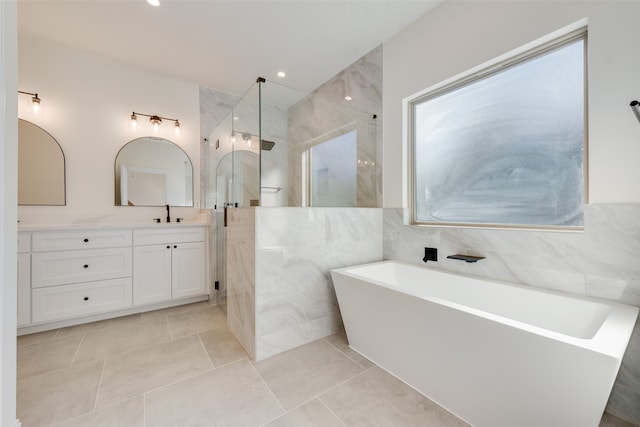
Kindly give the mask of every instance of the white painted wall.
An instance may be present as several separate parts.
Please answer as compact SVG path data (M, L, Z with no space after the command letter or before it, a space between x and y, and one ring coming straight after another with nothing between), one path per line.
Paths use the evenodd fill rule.
M42 100L43 114L35 115L29 111L29 97L21 95L19 101L19 116L42 127L57 139L65 154L66 168L67 206L59 207L20 206L18 212L21 223L56 223L142 221L164 216L164 207L114 207L114 161L119 149L130 140L145 136L158 136L175 142L190 156L194 169L194 178L200 176L199 119L199 89L197 85L168 78L45 41L19 35L19 90L37 92ZM182 134L176 137L173 123L165 121L156 135L146 117L139 116L137 130L130 129L129 120L132 111L180 119ZM194 199L196 208L173 208L171 216L189 218L199 213L199 178L194 181ZM159 51L159 55L166 55L169 61L171 53Z
M16 222L17 184L17 134L18 130L17 115L17 2L9 2L1 1L0 6L0 182L0 274L2 283L0 285L0 302L1 312L0 319L1 341L0 364L0 426L20 426L16 419L16 321L17 299L16 295L17 271L17 232Z
M402 180L402 102L404 98L584 18L588 19L589 42L588 46L589 158L589 200L591 204L640 202L640 192L637 185L640 180L640 169L636 166L640 155L640 125L630 110L629 101L640 98L638 75L639 65L637 20L640 15L640 2L630 1L446 1L384 44L383 106L384 128L384 145L383 152L384 170L383 193L385 207L403 207Z

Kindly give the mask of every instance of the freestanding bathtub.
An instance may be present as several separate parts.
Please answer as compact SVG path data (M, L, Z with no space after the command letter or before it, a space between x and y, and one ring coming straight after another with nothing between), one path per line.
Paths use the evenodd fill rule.
M528 287L477 279L395 261L386 261L335 270L331 272L348 338L351 347L465 421L478 427L598 427L638 314L637 307L570 296Z

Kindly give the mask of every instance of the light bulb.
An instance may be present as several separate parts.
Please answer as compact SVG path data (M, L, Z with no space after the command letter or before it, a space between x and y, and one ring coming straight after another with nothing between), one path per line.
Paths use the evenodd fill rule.
M160 124L162 123L162 119L158 116L153 115L153 116L150 117L150 122L152 123L154 130L155 133L157 133L159 129Z
M40 103L41 101L36 94L33 98L32 96L32 110L34 114L37 114L40 110Z
M279 71L278 73L277 71L277 76L281 78L285 77L286 75L287 74L283 71Z
M348 95L343 98L347 101L351 101L352 99L352 97Z
M130 117L130 124L132 129L136 129L137 127L137 117L134 112Z
M181 131L180 123L177 119L175 122L175 129L176 135L180 135Z
M160 1L158 0L147 0L147 2L151 5L156 7L160 5Z

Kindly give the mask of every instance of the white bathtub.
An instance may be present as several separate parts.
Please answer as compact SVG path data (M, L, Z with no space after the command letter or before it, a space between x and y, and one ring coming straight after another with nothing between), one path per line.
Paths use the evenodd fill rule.
M495 282L452 274L394 261L376 263L333 270L332 276L349 341L351 347L467 422L478 427L598 427L638 314L636 307L575 297L528 287Z

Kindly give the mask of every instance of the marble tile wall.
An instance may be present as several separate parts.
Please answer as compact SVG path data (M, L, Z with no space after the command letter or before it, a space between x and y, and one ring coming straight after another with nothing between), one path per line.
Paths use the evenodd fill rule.
M382 260L382 210L358 208L257 208L256 213L256 359L260 360L334 333L342 328L342 322L330 274L330 269Z
M382 128L382 46L379 46L328 81L288 110L289 172L289 206L301 206L303 198L303 181L302 154L313 146L352 130L357 130L358 140L358 158L361 162L357 174L357 194L356 207L374 207L381 206L382 172ZM352 101L345 101L346 95L352 96Z
M227 321L230 329L251 357L255 357L256 351L255 341L256 331L256 326L255 257L255 208L227 209L227 225L224 229L225 235L227 291Z
M382 209L344 208L260 208L230 209L227 230L227 266L228 276L227 305L229 326L250 355L257 361L332 334L343 327L330 275L330 269L382 260Z
M423 227L403 225L403 209L384 209L384 259L394 259L423 265L424 247L438 247L438 263L429 263L430 267L488 278L513 282L591 297L602 298L640 307L640 263L637 258L640 253L640 204L586 205L585 210L585 232L561 232L463 228ZM637 323L626 353L606 411L640 425L640 328ZM447 255L456 253L486 256L484 260L472 264L446 259Z

